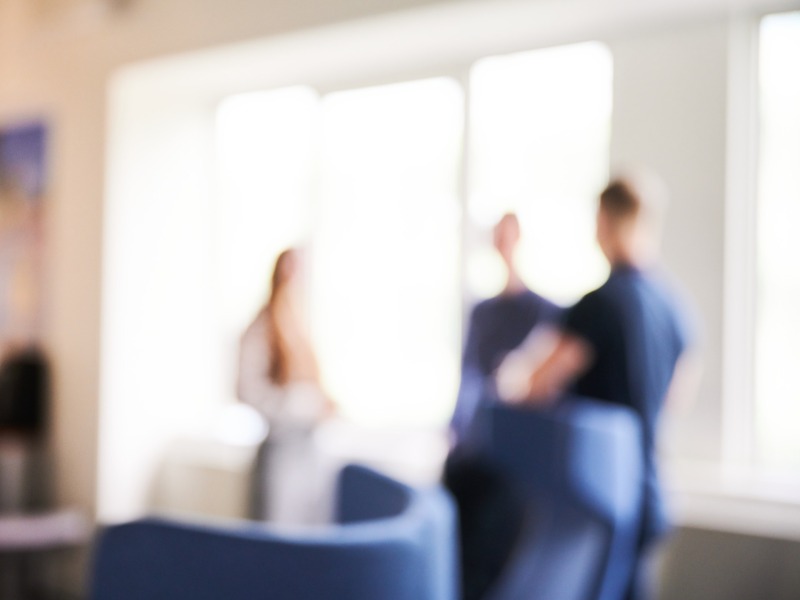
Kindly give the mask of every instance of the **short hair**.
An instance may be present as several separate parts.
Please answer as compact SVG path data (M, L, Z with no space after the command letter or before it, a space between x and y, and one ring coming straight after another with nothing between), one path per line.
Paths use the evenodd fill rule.
M641 214L659 222L666 208L667 200L666 187L658 176L653 173L644 171L639 171L635 173L617 176L611 179L606 187L600 194L600 208L615 220L625 220L638 218Z

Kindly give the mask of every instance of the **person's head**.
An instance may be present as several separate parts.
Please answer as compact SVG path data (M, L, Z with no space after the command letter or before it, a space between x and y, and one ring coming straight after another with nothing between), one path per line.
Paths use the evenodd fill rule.
M272 275L270 296L274 297L293 283L296 279L300 270L299 259L299 250L295 248L288 248L280 253L276 259Z
M514 257L514 252L521 236L519 221L515 213L505 213L495 226L493 232L493 240L494 246L502 258L507 267L511 268Z
M655 174L645 171L632 173L612 178L600 195L597 219L597 239L602 251L611 264L624 263L638 265L650 262L657 256L660 241L661 227L667 200L666 188L661 180Z

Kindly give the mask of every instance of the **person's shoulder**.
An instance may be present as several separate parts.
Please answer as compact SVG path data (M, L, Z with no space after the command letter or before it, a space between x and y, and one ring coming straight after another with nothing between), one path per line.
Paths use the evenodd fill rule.
M686 288L672 275L662 270L655 270L651 275L650 280L653 287L661 298L665 311L670 313L682 337L687 345L694 343L695 339L702 331L701 321L695 304Z
M573 309L577 307L603 305L611 303L615 295L615 291L612 286L610 281L607 281L598 287L584 294L576 303L571 306L569 310Z
M624 312L621 306L619 290L616 289L610 278L600 286L586 293L576 302L563 310L562 325L569 329L569 324L588 323L597 322L597 325L606 324L610 321L619 320L620 313Z
M540 304L549 308L556 309L562 309L563 307L559 304L547 297L539 295L539 300Z
M654 291L658 294L662 294L656 281L658 278L653 271L632 267L614 267L605 282L591 294L595 302L601 303L611 306L618 305L622 307L628 307L631 301L642 293L649 294Z
M486 312L491 310L493 306L497 305L497 297L488 297L490 298L485 298L475 301L472 305L471 313L474 315L479 315Z
M486 298L474 302L469 310L469 316L470 328L482 327L486 320L491 318L490 316L494 311L494 298Z
M545 321L558 321L565 308L543 295L531 290L526 290L526 303L539 315L539 319Z
M655 268L643 274L643 278L654 292L661 298L665 305L673 310L681 312L686 312L691 311L692 303L686 290L671 274L659 268Z
M500 294L486 298L480 299L473 304L472 311L473 315L477 315L479 316L491 313L506 302L507 298L501 294Z
M575 303L563 311L559 327L567 334L579 337L598 348L608 336L609 332L620 322L620 311L613 292L609 294L608 281L599 287L586 293Z
M511 295L505 296L501 294L492 298L496 303L511 302L521 305L529 306L534 308L547 307L559 308L559 306L546 297L529 288L525 287Z

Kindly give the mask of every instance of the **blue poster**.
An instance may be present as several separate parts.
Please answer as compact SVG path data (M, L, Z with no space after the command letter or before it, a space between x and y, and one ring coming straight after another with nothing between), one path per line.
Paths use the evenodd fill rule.
M0 126L0 357L19 349L36 345L42 335L43 285L42 256L43 252L42 213L47 190L47 131L43 123L28 123L14 126Z

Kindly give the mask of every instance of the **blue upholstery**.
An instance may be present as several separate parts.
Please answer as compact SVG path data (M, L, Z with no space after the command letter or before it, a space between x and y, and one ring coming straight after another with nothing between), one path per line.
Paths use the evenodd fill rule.
M214 526L153 519L146 519L107 528L99 539L94 562L91 599L98 600L361 600L457 600L456 514L451 499L440 487L421 489L410 487L362 467L348 466L341 475L339 497L340 524L323 527L284 529L253 522Z
M625 407L579 398L569 398L548 409L519 409L503 406L487 408L489 457L522 487L528 508L522 533L509 565L489 595L489 600L621 600L635 569L643 487L643 458L640 424L635 412Z

